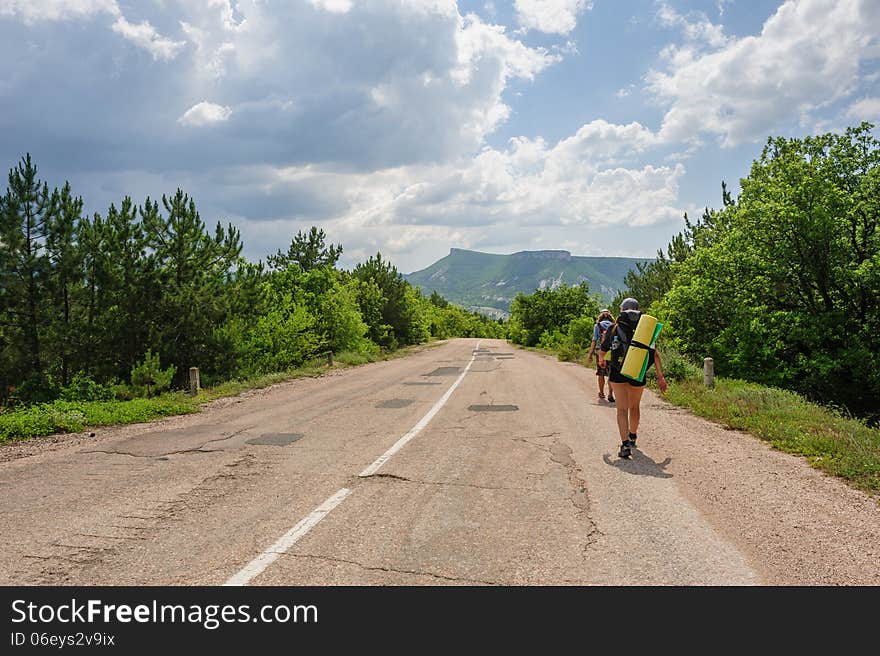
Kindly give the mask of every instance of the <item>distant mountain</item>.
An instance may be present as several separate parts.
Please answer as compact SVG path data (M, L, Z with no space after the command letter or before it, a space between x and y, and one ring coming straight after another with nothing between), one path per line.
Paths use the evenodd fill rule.
M452 248L449 254L425 269L404 275L410 283L421 288L426 295L436 291L451 302L494 317L507 316L511 301L520 292L530 294L537 289L554 288L562 284L572 285L587 281L591 291L610 301L624 286L624 278L627 272L646 259L615 257L588 257L574 256L563 250L524 251L508 255L502 255Z

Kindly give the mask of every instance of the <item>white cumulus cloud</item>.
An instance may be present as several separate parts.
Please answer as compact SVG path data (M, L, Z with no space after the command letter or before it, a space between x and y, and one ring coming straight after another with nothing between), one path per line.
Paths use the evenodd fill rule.
M678 184L684 173L684 166L624 165L623 160L652 146L657 139L650 131L637 123L618 126L598 119L580 128L576 134L550 146L542 139L513 138L506 149L486 148L472 159L443 165L402 167L366 175L340 176L352 206L339 217L371 229L375 226L406 225L441 225L460 229L498 224L559 226L566 225L650 225L681 216L681 211L677 204Z
M179 123L186 126L193 126L198 127L222 122L227 120L231 113L230 108L206 101L202 101L191 107L182 115L178 119Z
M860 120L864 120L875 123L880 123L880 97L867 97L861 99L850 106L847 111L847 116Z
M659 137L667 142L689 141L702 132L717 135L724 147L765 138L769 132L795 116L805 123L813 112L850 95L858 86L862 62L876 56L880 5L876 0L851 0L845 3L834 0L787 0L765 23L759 35L721 41L722 35L702 28L709 42L720 47L708 53L688 44L665 49L666 71L652 70L647 77L647 88L667 107ZM676 24L680 19L671 13L667 20Z
M575 135L560 141L555 150L560 155L573 159L585 159L593 163L635 156L657 143L657 136L648 129L636 121L626 125L612 124L600 118L580 127Z
M333 13L347 13L352 7L352 0L308 0L315 7Z
M578 15L592 8L592 2L585 0L516 0L515 5L516 16L520 25L526 29L531 29L546 33L568 34L576 27Z
M185 45L185 41L175 41L163 36L146 20L136 24L130 23L124 16L120 16L112 26L112 30L139 47L148 51L154 59L167 61L173 59Z
M111 24L111 29L139 47L148 50L155 60L172 60L186 43L182 41L175 41L162 35L146 20L136 24L129 22L123 14L116 0L0 0L0 16L13 16L28 24L45 21L83 20L97 15L108 14L116 20Z
M658 9L657 15L662 25L680 28L687 39L692 41L703 42L712 47L722 47L729 41L721 25L714 24L702 13L696 12L691 19L679 13L664 1Z
M15 16L27 23L40 21L54 21L89 17L95 14L108 13L117 17L121 13L116 0L0 0L0 16Z
M197 198L204 215L235 221L242 229L249 257L263 257L301 228L319 224L345 246L348 263L382 250L406 268L450 245L505 251L573 244L574 251L600 253L621 224L661 232L683 211L678 192L685 167L662 157L656 126L590 118L560 139L544 140L540 124L513 130L521 135L500 145L491 136L511 118L512 105L545 70L578 53L573 44L549 45L567 39L537 35L544 47L528 42L517 28L461 11L455 0L371 0L367 2L266 2L262 0L179 0L147 3L109 2L88 9L72 0L62 10L43 5L43 26L11 25L23 42L9 52L23 51L26 40L48 46L35 49L33 70L52 71L51 83L36 84L36 72L9 77L0 99L25 98L2 115L10 124L30 127L3 133L2 144L8 152L49 151L62 134L93 145L76 162L90 182L79 190L100 210L123 193L151 197L180 186ZM554 34L569 33L590 2L560 2L518 4L532 29ZM85 95L112 100L90 104L87 122L76 112L57 113L48 121L45 107L66 107L73 92ZM69 58L86 43L95 56ZM130 42L154 55L131 57ZM75 30L61 23L62 18L81 21ZM637 246L613 244L614 255ZM511 14L499 4L498 20ZM16 3L16 21L26 19Z

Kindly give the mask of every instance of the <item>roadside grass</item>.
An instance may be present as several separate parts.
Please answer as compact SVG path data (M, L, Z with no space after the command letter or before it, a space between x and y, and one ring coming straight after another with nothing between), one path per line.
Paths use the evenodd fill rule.
M180 393L169 393L153 398L141 398L123 401L56 401L20 409L0 415L0 443L64 432L79 432L90 426L136 423L167 416L195 412L198 408L189 397L185 397Z
M669 388L662 398L676 405L688 408L697 415L713 420L727 427L747 431L767 441L775 448L788 453L805 456L813 467L847 480L856 488L876 494L880 491L880 429L869 427L859 420L843 416L840 412L809 402L795 393L740 380L716 378L714 389L705 387L700 379L691 378L669 381Z
M332 367L328 367L326 356L308 361L300 367L286 371L227 381L201 390L195 398L182 391L168 392L152 398L138 398L130 400L102 401L56 401L0 413L0 444L8 442L60 433L80 432L92 427L140 423L164 417L198 412L203 404L224 397L234 396L249 390L260 389L302 377L315 377L332 370L403 357L415 351L437 346L445 340L433 340L426 343L402 348L394 352L369 354L350 352L334 354Z

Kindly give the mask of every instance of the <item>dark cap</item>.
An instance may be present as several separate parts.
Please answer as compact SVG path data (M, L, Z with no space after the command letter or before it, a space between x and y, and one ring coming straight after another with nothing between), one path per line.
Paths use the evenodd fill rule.
M639 304L637 300L630 297L623 300L620 306L621 311L632 310L639 310Z

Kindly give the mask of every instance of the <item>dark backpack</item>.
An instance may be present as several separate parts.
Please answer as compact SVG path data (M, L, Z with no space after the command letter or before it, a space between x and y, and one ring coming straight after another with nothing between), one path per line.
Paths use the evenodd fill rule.
M629 310L621 313L615 325L616 331L613 336L611 363L614 369L619 372L621 369L629 347L635 332L639 320L643 312L635 310ZM654 349L648 348L649 355L648 368L653 364Z
M617 372L621 369L639 318L642 314L640 311L630 310L621 313L614 325L615 331L612 336L611 359L612 366Z

